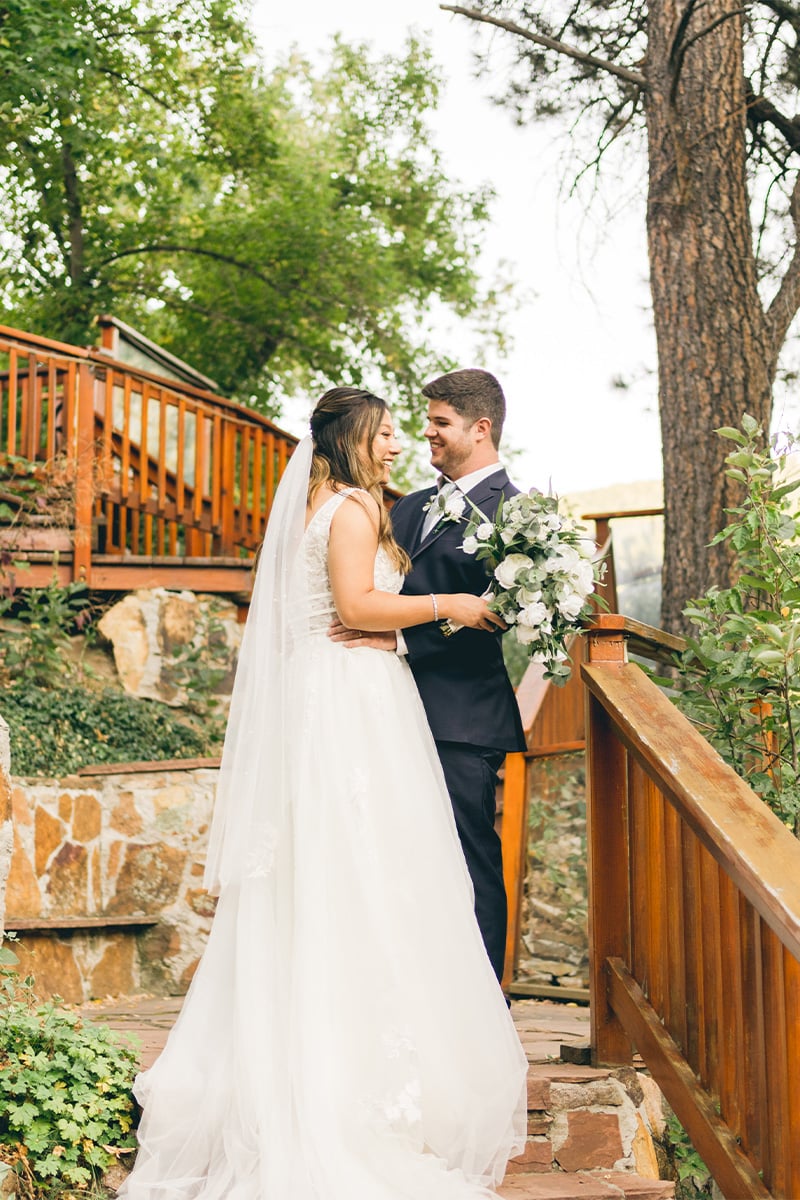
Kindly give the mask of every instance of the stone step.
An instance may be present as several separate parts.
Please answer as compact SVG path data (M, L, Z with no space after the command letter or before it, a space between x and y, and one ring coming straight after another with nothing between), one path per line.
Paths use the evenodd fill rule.
M672 1200L675 1193L675 1183L661 1180L645 1178L629 1172L602 1172L570 1173L559 1172L547 1174L526 1174L509 1176L498 1190L498 1196L506 1200Z
M674 1195L674 1183L661 1180L655 1138L659 1137L664 1125L662 1098L651 1078L631 1068L596 1068L553 1060L530 1062L528 1077L528 1136L524 1152L510 1162L500 1195L511 1200L568 1200L573 1197L585 1200L601 1200L629 1196L633 1200L666 1200Z

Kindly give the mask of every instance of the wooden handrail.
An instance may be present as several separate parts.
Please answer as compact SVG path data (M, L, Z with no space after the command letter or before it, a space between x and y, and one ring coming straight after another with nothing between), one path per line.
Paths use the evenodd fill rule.
M664 512L663 506L649 508L617 510L587 513L581 515L581 520L591 520L597 522L607 522L613 519L634 518L663 516Z
M594 632L607 639L612 630L621 637L627 650L643 658L659 662L672 661L675 655L682 653L687 647L686 639L624 615L613 612L599 615L587 628L587 634L591 638Z
M13 343L20 347L51 352L74 359L86 359L90 356L87 349L40 336L31 334L12 327L0 326L0 340Z
M589 635L589 662L581 668L587 691L588 812L592 1050L595 1063L627 1063L635 1045L727 1198L800 1196L800 843L635 664L627 662L625 620L600 616Z

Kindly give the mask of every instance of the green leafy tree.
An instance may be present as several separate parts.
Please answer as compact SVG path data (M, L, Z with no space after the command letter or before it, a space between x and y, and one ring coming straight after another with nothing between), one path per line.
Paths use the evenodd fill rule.
M742 503L728 511L730 520L714 540L729 547L734 565L734 584L726 589L713 588L688 606L685 615L695 628L680 662L677 702L724 758L800 837L800 516L797 505L798 478L786 479L784 457L770 455L761 426L752 416L744 416L741 430L725 427L718 432L737 447L726 456L728 475L745 491Z
M396 56L369 59L366 49L335 42L327 69L317 73L298 55L268 75L260 68L250 32L234 0L0 0L0 195L6 216L6 235L0 244L0 288L10 319L64 340L86 342L98 312L114 311L215 379L223 391L272 410L285 389L389 377L407 400L422 376L443 366L426 328L433 302L485 320L499 297L481 293L474 269L489 192L466 193L448 185L426 122L437 101L438 79L427 48L413 40Z
M640 0L477 0L471 6L440 5L494 30L494 41L511 50L503 72L506 99L520 120L556 118L580 136L571 138L576 173L602 171L612 145L625 154L626 177L632 176L631 153L637 154L648 177L647 228L653 313L658 349L666 524L662 619L668 628L685 629L682 611L688 597L729 582L731 563L726 543L708 546L728 507L737 503L740 484L724 471L724 453L710 431L721 424L733 427L746 410L765 428L769 428L773 387L784 342L800 307L800 52L800 4L792 0Z

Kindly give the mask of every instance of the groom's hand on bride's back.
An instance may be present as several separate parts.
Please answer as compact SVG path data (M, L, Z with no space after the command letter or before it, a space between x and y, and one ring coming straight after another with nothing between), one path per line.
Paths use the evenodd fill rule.
M375 632L368 632L350 629L339 621L334 619L329 628L328 635L331 640L341 644L350 649L361 647L381 649L393 652L397 650L397 636L395 631Z

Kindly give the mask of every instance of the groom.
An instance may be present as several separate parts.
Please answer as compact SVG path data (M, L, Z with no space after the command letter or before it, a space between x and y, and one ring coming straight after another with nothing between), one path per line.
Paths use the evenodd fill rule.
M507 752L526 748L516 699L504 665L500 635L466 628L451 635L441 622L406 629L401 635L437 747L475 894L476 915L490 960L499 980L503 974L507 915L500 842L494 828L497 774ZM505 413L505 397L498 381L484 370L462 369L434 379L421 390L428 401L428 423L424 435L429 443L432 466L440 472L440 490L432 504L430 487L397 500L391 512L394 535L412 558L412 568L402 592L413 595L443 592L484 593L488 583L485 565L461 549L472 503L491 520L503 499L517 492L499 461L498 451Z
M500 841L494 829L497 774L507 752L526 748L516 699L504 665L500 635L471 629L450 633L444 622L432 622L397 633L397 652L407 654L436 744L474 890L476 917L497 979L503 974L507 916ZM440 472L439 490L427 488L399 499L390 511L395 537L412 558L412 569L404 584L403 595L464 592L481 595L489 584L484 565L461 548L473 504L492 520L502 499L517 492L499 461L498 450L505 413L505 397L498 381L484 370L466 369L442 375L421 389L429 404L426 434L433 466ZM395 648L395 635L367 635L366 644Z

